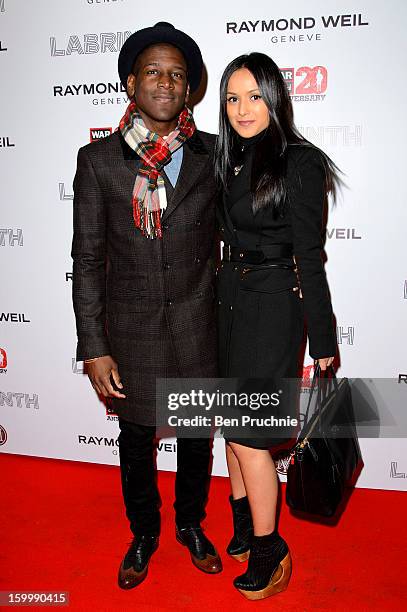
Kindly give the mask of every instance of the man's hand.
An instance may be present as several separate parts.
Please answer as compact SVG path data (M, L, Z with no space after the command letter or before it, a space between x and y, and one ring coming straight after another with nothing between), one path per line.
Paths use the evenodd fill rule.
M117 364L110 355L107 355L86 363L86 370L92 385L97 393L105 397L125 398L126 396L113 388L110 378L112 376L114 382L117 388L123 388L120 378Z
M315 360L315 365L318 363L322 371L324 371L333 363L334 359L334 357L329 357L325 358L322 358Z

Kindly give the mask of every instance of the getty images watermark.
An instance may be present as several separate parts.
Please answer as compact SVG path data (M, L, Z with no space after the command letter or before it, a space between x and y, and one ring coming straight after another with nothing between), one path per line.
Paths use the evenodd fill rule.
M278 417L271 415L261 417L243 413L237 417L225 416L224 410L248 409L252 411L279 407L283 390L271 393L248 392L226 392L218 389L214 392L208 392L201 389L192 389L188 392L169 392L168 397L168 411L177 411L183 408L203 410L207 412L214 411L214 415L198 414L186 416L172 415L168 416L167 424L172 427L255 427L278 427L297 426L299 420L288 415L284 417ZM218 414L221 409L223 414Z
M159 427L175 428L178 437L197 437L208 436L220 427L222 434L226 433L246 438L252 436L254 430L257 437L269 437L272 431L274 437L286 438L289 429L290 434L298 427L299 423L295 398L293 381L252 379L221 379L158 379L157 384L157 423Z

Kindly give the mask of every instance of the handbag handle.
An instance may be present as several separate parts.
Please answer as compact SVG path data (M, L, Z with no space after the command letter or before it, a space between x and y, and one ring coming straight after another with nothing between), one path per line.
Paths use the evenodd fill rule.
M327 368L327 372L329 371L331 375L331 379L332 381L336 392L338 392L338 383L335 371L332 364Z
M330 380L332 380L334 387L336 392L338 392L338 384L336 376L335 371L332 365L328 366L324 375L319 364L318 362L314 369L314 373L308 402L305 415L304 422L304 426L308 423L308 419L313 393L318 379L319 381L317 393L317 410L320 411L322 403L322 390L321 379L328 380L328 373L330 373ZM322 423L321 424L321 417L319 420L320 431L321 431ZM326 395L326 386L324 389L325 393L323 394Z
M317 365L314 369L314 373L311 386L308 403L307 406L304 421L304 426L308 423L308 419L310 407L312 399L316 384L316 382L320 375L320 366L318 363Z

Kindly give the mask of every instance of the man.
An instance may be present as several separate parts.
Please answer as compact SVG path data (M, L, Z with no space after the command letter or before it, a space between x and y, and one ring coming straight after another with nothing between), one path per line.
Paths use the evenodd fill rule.
M112 401L119 418L119 445L123 496L134 539L119 569L118 586L128 589L138 585L146 576L150 557L157 548L160 528L159 497L155 479L154 455L156 378L175 377L216 377L216 346L213 279L214 210L216 189L211 161L215 136L196 130L192 115L185 105L189 96L200 84L203 63L199 48L191 38L168 23L162 22L134 33L124 44L119 56L119 73L122 83L126 85L130 103L117 132L80 149L74 185L73 297L78 337L77 360L85 360L89 377L96 391ZM218 553L202 531L200 524L204 513L210 458L210 440L179 438L177 448L177 472L175 489L176 539L189 549L193 563L204 572L217 573L223 568Z

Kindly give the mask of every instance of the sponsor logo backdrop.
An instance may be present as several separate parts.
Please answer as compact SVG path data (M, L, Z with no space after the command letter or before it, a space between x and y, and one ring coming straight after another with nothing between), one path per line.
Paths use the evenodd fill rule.
M158 1L141 13L133 1L49 0L0 0L0 65L2 88L0 99L0 188L1 198L0 241L2 298L0 312L1 380L0 399L1 451L6 452L112 464L118 464L117 420L95 396L81 365L72 360L75 350L75 328L71 303L70 250L72 223L72 188L77 148L114 130L126 106L126 96L117 76L117 57L119 48L132 31L166 19L192 35L201 46L207 70L206 94L193 110L200 129L217 132L218 88L223 67L235 56L253 50L269 53L280 66L293 99L296 121L307 138L324 148L344 172L347 186L336 208L329 213L326 247L328 274L337 321L341 361L340 376L396 378L406 369L406 282L405 234L407 222L405 167L402 150L406 127L404 107L407 91L402 65L407 54L404 28L407 6L403 0L357 0L348 14L333 0L318 0L269 3L263 0L251 5L241 0L229 5L209 0L199 18L186 0ZM407 461L404 440L361 440L366 464L357 486L394 489L406 488ZM158 453L159 468L171 470L175 467L176 445L172 439L164 439ZM226 475L222 439L215 439L214 474ZM310 357L305 360L306 378L312 373ZM284 478L285 460L281 458L278 467Z

